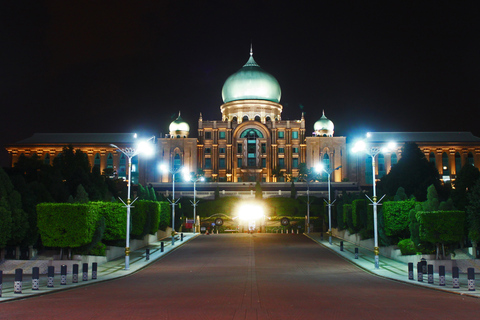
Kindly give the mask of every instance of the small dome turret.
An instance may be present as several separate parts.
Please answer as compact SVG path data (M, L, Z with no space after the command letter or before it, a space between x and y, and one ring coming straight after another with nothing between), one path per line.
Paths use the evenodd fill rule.
M186 138L188 137L190 128L187 122L184 121L181 117L179 112L177 119L170 123L169 128L170 137L173 138Z
M332 137L334 133L334 126L333 122L326 117L323 110L323 112L322 117L317 121L315 122L314 127L314 136L327 137Z

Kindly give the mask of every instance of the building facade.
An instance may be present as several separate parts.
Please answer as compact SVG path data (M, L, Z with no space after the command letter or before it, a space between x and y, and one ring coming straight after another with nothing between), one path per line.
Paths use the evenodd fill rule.
M158 185L171 183L173 175L158 171L159 164L165 163L172 169L186 167L190 172L201 173L208 182L224 182L241 184L255 182L274 183L298 180L303 170L311 168L322 162L326 168L337 169L332 172L332 182L355 184L360 187L371 184L373 176L370 157L351 153L352 144L346 137L334 136L334 123L324 115L314 124L313 134L307 135L311 128L306 128L304 114L299 114L299 120L282 120L281 89L276 79L257 64L250 51L250 57L243 67L226 79L222 89L223 103L220 107L219 120L205 120L199 113L197 137L191 137L190 126L180 116L170 124L169 134L154 139L156 149L154 158L144 159L141 154L133 159L132 172L132 182ZM480 139L467 132L375 132L366 139L372 146L380 146L390 141L397 141L397 148L390 153L380 153L376 158L376 179L388 173L401 157L402 143L416 142L429 161L434 162L444 182L453 180L461 167L468 163L480 169ZM87 154L91 165L119 178L126 178L127 164L125 157L112 144L121 148L134 146L136 140L132 134L121 133L99 134L92 133L72 134L36 134L29 138L7 146L12 166L17 162L20 155L31 156L35 154L49 165L67 144Z

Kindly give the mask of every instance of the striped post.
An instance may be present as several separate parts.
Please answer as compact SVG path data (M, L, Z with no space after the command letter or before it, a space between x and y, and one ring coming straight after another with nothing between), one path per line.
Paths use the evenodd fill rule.
M358 259L359 254L359 250L357 246L355 249L355 259Z
M23 271L23 269L19 268L18 268L16 269L15 270L14 290L14 293L17 294L21 294L22 292Z
M72 277L72 283L78 283L78 278L79 266L78 264L74 264L73 266Z
M453 267L452 270L452 278L453 288L460 288L459 279L459 268L457 267Z
M409 262L408 265L408 279L410 280L414 280L414 269L413 262Z
M47 287L54 287L54 266L48 266L47 274L48 276Z
M39 274L39 267L33 267L32 270L32 290L39 290L40 285Z
M83 275L82 280L84 281L88 281L88 263L83 263L82 270Z
M469 268L467 269L468 279L468 291L475 291L475 275L474 268Z
M61 277L60 284L62 285L66 285L67 283L67 267L66 265L62 265L61 268Z
M95 263L92 263L92 279L97 279L97 272L98 266L97 262L93 262Z
M150 248L146 248L146 259L147 261L150 260Z
M433 284L434 282L434 270L433 265L430 264L427 266L428 270L428 282L429 284Z
M423 282L423 271L422 264L423 266L422 262L418 262L417 265L417 281L419 282Z
M440 286L444 286L446 285L445 276L445 266L439 266L439 284Z

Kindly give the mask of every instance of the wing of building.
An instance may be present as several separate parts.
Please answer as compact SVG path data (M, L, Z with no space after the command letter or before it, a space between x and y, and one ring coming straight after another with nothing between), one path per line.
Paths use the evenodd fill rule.
M332 172L331 178L338 188L350 189L372 184L371 160L365 155L361 156L352 154L347 138L334 136L334 123L326 117L325 112L312 128L306 128L304 114L299 114L299 120L282 120L281 89L277 80L257 64L251 51L250 56L244 66L225 80L222 90L223 103L220 107L220 120L205 120L199 113L197 137L191 137L190 126L180 116L169 125L169 134L155 139L156 153L152 159L133 159L132 181L159 187L171 183L173 175L158 171L158 164L165 163L173 169L183 166L192 172L202 172L207 182L228 183L239 186L258 181L273 185L299 179L303 168L311 168L322 161L327 169L339 168ZM376 155L376 179L382 178L401 157L401 143L416 142L429 161L434 162L444 181L454 179L461 167L467 163L480 167L480 139L467 132L373 132L368 139L371 144L379 146L393 140L397 142L397 148L389 153ZM135 139L132 133L96 133L42 134L38 133L29 138L7 146L13 166L21 154L28 156L35 154L47 163L60 154L64 146L71 145L87 154L92 166L98 166L102 172L107 171L120 178L126 178L126 159L112 144L121 147L134 147Z

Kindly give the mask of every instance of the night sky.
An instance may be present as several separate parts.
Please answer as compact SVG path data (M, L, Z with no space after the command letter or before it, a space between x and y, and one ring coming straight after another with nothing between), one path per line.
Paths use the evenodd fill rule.
M279 0L235 1L57 1L2 1L0 5L0 93L2 108L0 143L2 166L8 165L4 145L26 138L37 132L134 132L157 135L168 131L168 126L180 109L195 138L199 111L205 120L220 120L221 91L224 81L248 60L251 42L256 62L279 81L282 91L283 119L299 119L303 110L307 120L307 132L313 131L313 123L320 118L323 110L335 125L335 135L346 135L349 139L369 131L469 131L480 137L480 1L285 1Z

